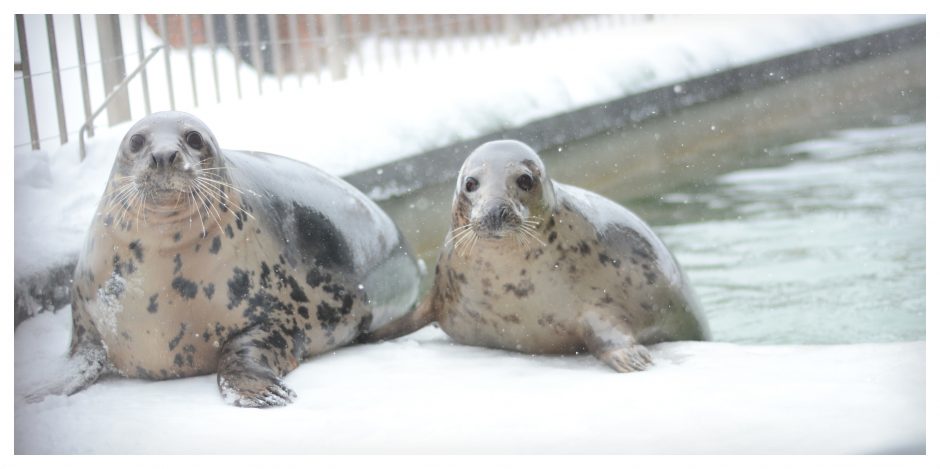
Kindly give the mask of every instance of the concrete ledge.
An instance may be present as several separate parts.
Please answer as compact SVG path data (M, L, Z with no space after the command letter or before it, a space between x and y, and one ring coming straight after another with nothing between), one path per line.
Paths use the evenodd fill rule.
M608 102L590 106L568 113L534 121L521 127L503 130L456 143L346 176L346 180L378 201L397 196L440 182L445 173L452 180L465 157L476 147L490 140L510 138L526 142L538 152L609 131L671 114L683 109L743 92L788 82L795 78L924 45L926 40L926 22L791 54L662 87Z

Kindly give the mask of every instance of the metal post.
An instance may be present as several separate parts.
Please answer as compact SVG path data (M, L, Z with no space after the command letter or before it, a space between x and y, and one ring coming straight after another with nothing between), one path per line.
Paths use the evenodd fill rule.
M419 27L417 23L417 15L413 14L408 14L406 17L406 32L412 42L412 46L414 61L416 63L418 62L419 54Z
M348 15L350 22L349 33L344 41L346 45L346 50L350 52L350 54L355 56L360 75L364 75L364 60L361 47L359 47L362 37L362 26L361 21L362 15Z
M170 53L171 53L171 48L169 42L169 38L166 15L158 15L158 28L163 41L164 59L170 109L175 111L175 99L172 79Z
M401 67L401 55L400 32L398 15L390 14L386 16L389 33L389 40L392 41L394 58L397 66Z
M506 14L502 16L502 21L503 31L507 38L510 44L518 44L520 41L520 23L517 15Z
M135 15L135 28L137 47L139 62L142 62L144 58L144 52L142 34L142 28L141 24L143 20L143 15ZM145 110L145 114L148 115L151 113L151 108L149 90L149 86L146 69L141 70L141 81ZM90 107L86 105L86 121L90 115ZM93 136L92 128L89 128L89 136ZM84 60L83 52L79 60ZM86 79L87 81L87 77L82 77Z
M215 34L214 19L214 15L206 14L202 16L205 33L208 39L210 50L213 76L216 102L221 103L217 58L217 46Z
M263 86L264 64L260 49L259 28L257 15L253 14L248 14L247 19L250 45L251 49L251 55L252 61L257 73L258 87L258 91L259 95L263 94Z
M234 57L236 86L238 99L242 99L242 94L240 74L241 64L241 55L237 39L238 34L234 15L230 14L225 14L226 25L227 41Z
M469 15L461 14L457 15L458 27L458 33L460 42L462 43L464 52L468 52L470 45L470 19Z
M345 62L346 56L342 39L342 19L340 15L323 15L324 23L324 29L327 53L331 76L331 81L338 81L346 78L346 66Z
M126 75L119 15L96 15L96 21L105 92L107 94L113 90L122 82ZM108 107L108 121L110 126L130 120L131 116L128 92L124 90L113 98Z
M316 15L305 15L305 19L312 56L311 57L312 65L318 84L321 80L321 68L322 64L320 52L321 42L319 35L316 18Z
M39 142L38 129L35 110L35 100L33 92L26 35L25 22L22 14L17 14L15 17L20 54L20 68L22 72L23 79L26 98L27 114L30 135L31 149L36 150L40 149Z
M85 52L81 21L81 16L77 14L73 16L78 58L79 62L79 73L82 92L83 108L86 121L88 120L91 114L91 105L88 78ZM145 88L145 101L148 106L148 115L149 113L149 100L146 95L146 86ZM93 127L89 127L88 132L89 136L94 136Z
M184 42L187 52L187 56L189 67L193 97L193 103L194 107L199 107L198 100L197 83L195 73L195 66L193 54L192 31L190 15L183 14L181 16L183 27Z
M435 15L431 14L426 14L428 15L424 15L425 31L425 35L427 39L431 59L435 58L436 52L436 46Z
M292 59L294 72L297 74L298 84L302 88L303 82L303 75L304 73L299 44L299 28L298 23L299 19L298 15L292 15L287 15L288 25L288 32L290 44L290 48Z
M53 15L47 13L45 20L49 45L51 64L51 68L53 83L53 88L55 100L60 143L63 144L67 143L68 137L64 109L62 90L57 50L57 46L53 19Z
M477 14L472 16L474 33L478 36L480 44L480 49L484 49L485 45L486 30L485 17L482 15Z
M274 67L277 79L279 90L283 92L283 72L280 45L280 32L277 23L277 19L275 14L268 14L266 17L269 41L269 47L273 55Z
M382 15L374 14L370 16L370 23L373 29L373 33L376 43L375 51L378 70L381 71L383 67L383 53L382 49L383 45L382 43L383 39L382 20L381 21Z

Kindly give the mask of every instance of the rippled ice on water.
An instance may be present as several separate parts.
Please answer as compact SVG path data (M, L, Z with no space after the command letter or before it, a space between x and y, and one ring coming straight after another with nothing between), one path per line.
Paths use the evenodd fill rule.
M721 177L711 183L675 192L655 201L640 202L640 214L649 213L655 228L683 265L705 307L715 340L744 343L817 344L921 340L925 339L926 275L925 125L921 123L896 127L839 131L824 139L808 141L771 150L770 154L787 165L738 171ZM680 220L663 221L664 213L679 214Z

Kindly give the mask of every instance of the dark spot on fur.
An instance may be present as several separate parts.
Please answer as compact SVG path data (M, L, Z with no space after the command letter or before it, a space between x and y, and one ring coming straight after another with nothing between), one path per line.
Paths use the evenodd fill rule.
M523 279L518 285L514 285L509 283L504 284L503 286L506 293L512 292L517 298L522 298L528 296L534 289L534 285L528 279Z
M266 342L271 346L278 349L282 349L286 348L287 344L286 340L278 331L274 331L271 335L267 337Z
M640 303L640 305L643 309L647 311L651 311L652 310L652 306L650 304L646 303Z
M217 254L219 251L221 247L221 241L219 236L214 236L216 237L213 237L209 251L212 254Z
M147 311L152 314L158 312L158 305L157 301L159 294L153 294L153 295L149 297L149 304L147 308Z
M241 217L242 216L240 216L236 218L236 226L240 231L243 230L244 225L242 220Z
M136 240L129 243L128 248L132 251L134 256L138 262L143 262L143 249L140 240Z
M581 241L578 245L579 250L582 255L587 255L589 254L591 250L587 243L585 241Z
M112 259L113 265L113 273L119 276L123 276L122 269L122 265L120 261L121 259L119 255L115 254Z
M174 263L174 274L178 274L180 271L182 267L182 262L180 253L177 253L174 257L173 261Z
M275 200L273 206L280 219L295 219L296 233L286 235L293 240L295 239L300 252L304 254L305 260L314 259L319 267L343 267L351 265L351 251L343 235L333 223L322 213L316 211L311 208L295 202L289 207ZM291 217L289 211L293 212Z
M232 238L234 238L234 233L232 228L230 224L228 224L227 226L226 224L225 230L224 230L227 237Z
M227 283L229 290L228 295L229 301L228 308L231 309L240 305L242 301L248 297L249 291L251 286L251 282L247 271L242 270L237 267L233 269L233 276Z
M174 243L175 242L179 242L181 239L181 234L180 232L176 232L173 236Z
M304 306L300 306L298 309L298 314L305 319L309 319L309 312L308 308Z
M296 281L293 276L288 276L286 280L288 285L291 289L290 297L293 301L301 303L305 303L309 301L301 286Z
M315 288L319 287L321 284L332 281L330 274L325 273L321 273L319 268L315 267L308 271L306 282L310 287Z
M647 284L650 285L654 284L657 278L656 274L652 272L647 271L643 273L647 281Z
M171 286L185 299L194 299L198 291L198 288L195 282L186 279L181 276L177 276L172 280Z
M204 287L203 291L207 298L211 300L214 293L215 288L213 283L210 283Z
M259 283L261 287L266 289L271 288L270 277L271 270L270 269L266 262L262 261L261 264L261 272L259 278Z
M174 350L176 346L178 346L184 335L186 328L186 323L180 323L180 330L178 334L168 343L170 351Z
M180 367L182 367L184 362L183 359L182 355L179 353L177 353L174 358L174 362L175 366Z
M549 234L548 241L549 243L553 243L557 238L557 232L553 231Z

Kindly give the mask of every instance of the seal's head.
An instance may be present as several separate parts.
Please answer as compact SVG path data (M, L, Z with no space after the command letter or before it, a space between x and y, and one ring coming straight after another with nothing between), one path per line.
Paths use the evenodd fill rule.
M493 241L508 239L526 246L533 240L538 240L534 229L551 215L555 201L552 183L539 156L529 147L521 142L513 140L500 140L486 143L472 152L465 161L459 173L452 209L451 239L457 245L464 244L463 240L476 238Z
M119 178L132 180L146 203L156 207L174 203L180 194L189 194L200 176L205 176L218 166L219 147L214 136L204 123L192 115L180 112L158 112L141 119L126 134L119 147L112 180Z
M157 223L176 220L197 213L204 219L203 210L214 216L212 205L227 201L226 189L228 182L219 146L214 135L204 123L192 115L180 112L157 112L142 119L132 126L120 144L110 179L107 193L109 214L126 229L130 228L132 218L138 222Z

